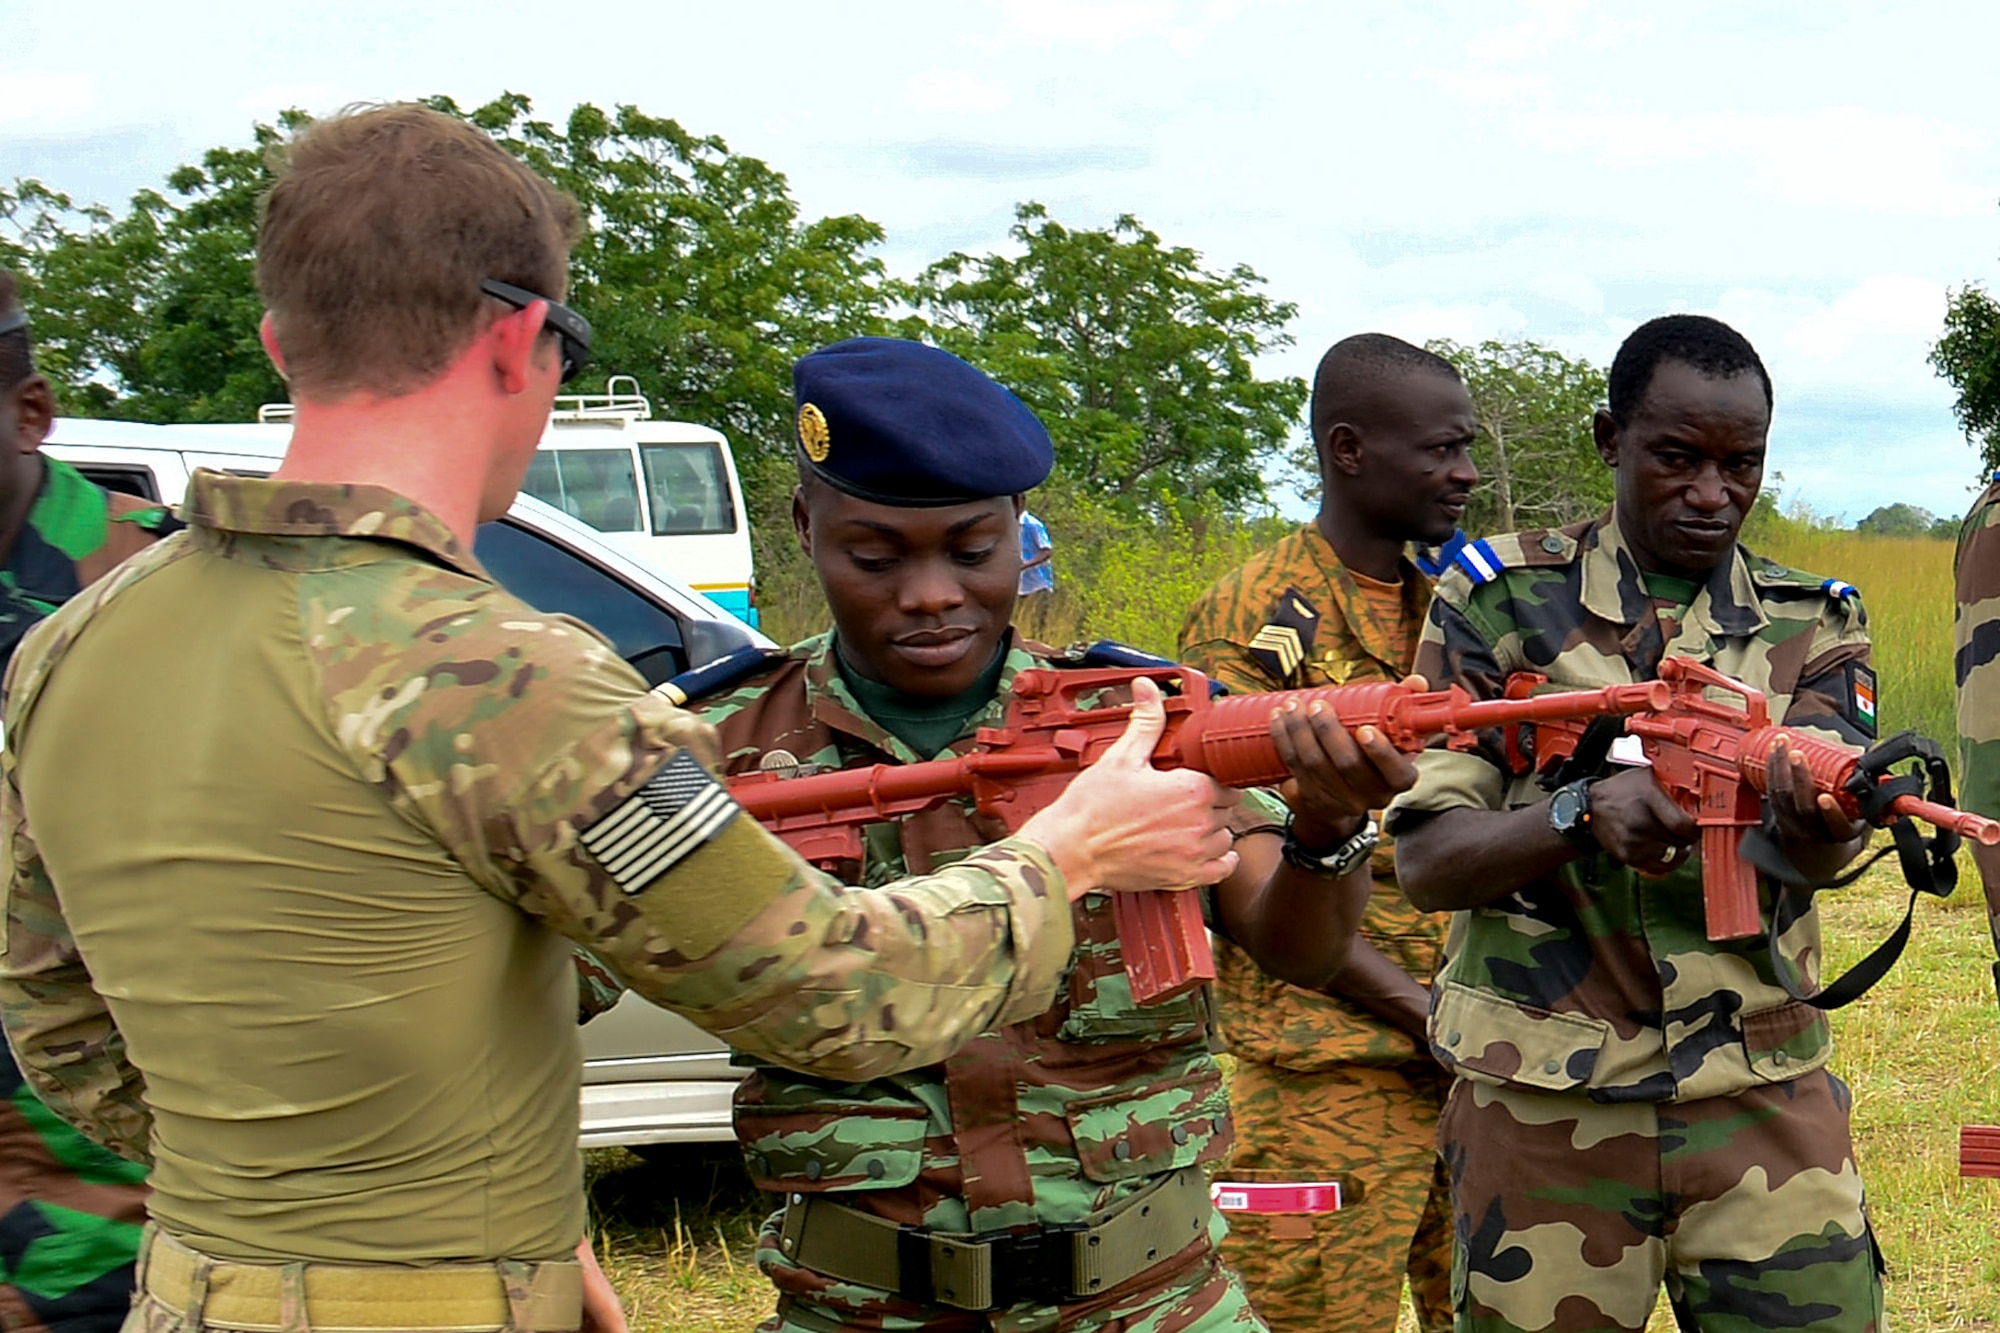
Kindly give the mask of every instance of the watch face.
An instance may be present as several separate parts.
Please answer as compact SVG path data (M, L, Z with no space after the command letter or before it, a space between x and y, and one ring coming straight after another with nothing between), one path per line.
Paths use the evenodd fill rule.
M1584 805L1580 792L1566 786L1552 795L1549 808L1549 819L1551 826L1559 832L1567 833L1574 830L1583 812Z

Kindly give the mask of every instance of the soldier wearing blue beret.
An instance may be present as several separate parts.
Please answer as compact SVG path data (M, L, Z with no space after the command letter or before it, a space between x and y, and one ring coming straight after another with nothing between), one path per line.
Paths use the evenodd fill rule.
M1224 1231L1202 1171L1229 1147L1228 1098L1208 1046L1201 994L1141 1007L1132 1001L1107 895L1085 894L1073 904L1074 952L1060 988L1038 1018L993 1025L942 1064L846 1085L765 1064L738 1093L737 1131L753 1179L786 1200L760 1237L759 1262L781 1293L769 1330L1047 1328L1071 1331L1163 1326L1194 1330L1263 1328L1214 1248ZM981 727L1003 725L1017 672L1063 662L1013 631L1024 492L1050 474L1054 453L1047 430L1013 394L958 357L918 343L867 337L832 345L797 362L797 534L819 575L835 625L733 689L724 684L690 704L717 727L730 771L798 774L968 753ZM1230 816L1236 862L1212 895L1217 924L1280 976L1319 986L1342 967L1368 888L1369 811L1414 779L1414 766L1379 737L1352 738L1325 712L1274 716L1273 729L1298 778L1294 817L1275 798L1253 793ZM874 827L849 882L868 885L951 863L1004 831L952 803Z

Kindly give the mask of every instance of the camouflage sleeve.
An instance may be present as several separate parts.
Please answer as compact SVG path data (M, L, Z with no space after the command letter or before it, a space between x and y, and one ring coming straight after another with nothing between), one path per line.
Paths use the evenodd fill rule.
M577 948L572 955L578 981L578 1024L582 1025L615 1007L626 991L613 973L585 949Z
M1256 627L1245 631L1237 622L1242 620L1243 588L1220 585L1206 593L1188 612L1179 635L1178 659L1222 683L1233 693L1264 693L1284 688L1284 680L1274 678L1253 658L1248 641Z
M1385 814L1385 829L1393 836L1408 826L1412 815L1463 807L1497 810L1504 808L1507 784L1505 763L1496 737L1482 735L1474 751L1447 750L1441 735L1414 758L1418 774L1416 785L1396 797ZM1424 676L1434 690L1459 685L1478 701L1502 696L1512 667L1503 665L1493 639L1455 599L1446 597L1444 583L1431 603L1412 671Z
M1872 647L1868 633L1866 613L1856 593L1843 598L1829 598L1813 631L1813 638L1782 721L1786 725L1816 731L1850 746L1867 747L1877 735L1875 681L1871 666Z
M96 991L62 915L54 888L30 832L14 775L11 750L0 756L0 861L7 875L4 959L0 959L0 1017L22 1073L42 1102L86 1137L127 1159L150 1164L151 1116L144 1103L142 1078L126 1057L125 1046L103 998Z
M456 621L426 617L457 632L398 657L370 651L357 616L315 626L334 727L364 771L378 774L393 803L438 837L475 881L584 946L627 985L755 1057L838 1081L859 1081L939 1061L976 1033L1044 1012L1074 945L1066 886L1045 850L1017 838L992 845L939 872L875 890L847 889L816 871L739 810L713 775L718 756L713 728L654 693L585 626L523 610Z
M1961 526L1955 562L1954 663L1961 808L1989 817L2000 817L2000 484L1981 495Z

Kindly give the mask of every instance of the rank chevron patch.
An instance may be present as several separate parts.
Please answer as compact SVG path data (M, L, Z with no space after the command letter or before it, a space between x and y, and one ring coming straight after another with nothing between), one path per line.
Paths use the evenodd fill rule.
M1286 588L1274 604L1267 621L1252 638L1248 646L1251 657L1270 678L1281 686L1293 676L1313 650L1320 615L1296 585Z
M1249 644L1253 652L1260 650L1275 657L1279 676L1289 677L1303 659L1304 652L1297 629L1275 624L1267 624L1261 627Z
M697 848L720 833L741 810L689 751L682 750L623 802L578 835L581 843L628 896L641 892Z

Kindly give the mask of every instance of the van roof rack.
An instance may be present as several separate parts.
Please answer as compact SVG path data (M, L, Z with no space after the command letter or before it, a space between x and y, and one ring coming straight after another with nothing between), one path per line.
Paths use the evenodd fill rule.
M649 399L641 392L636 378L628 375L612 375L607 378L605 394L557 395L551 416L555 420L587 420L613 418L631 421L652 420L652 409Z
M551 416L556 420L594 420L613 419L629 421L652 420L652 407L649 399L641 392L636 378L628 375L614 375L607 378L606 393L599 394L557 395ZM260 424L286 424L294 421L294 406L290 402L262 404L258 410L257 419Z

